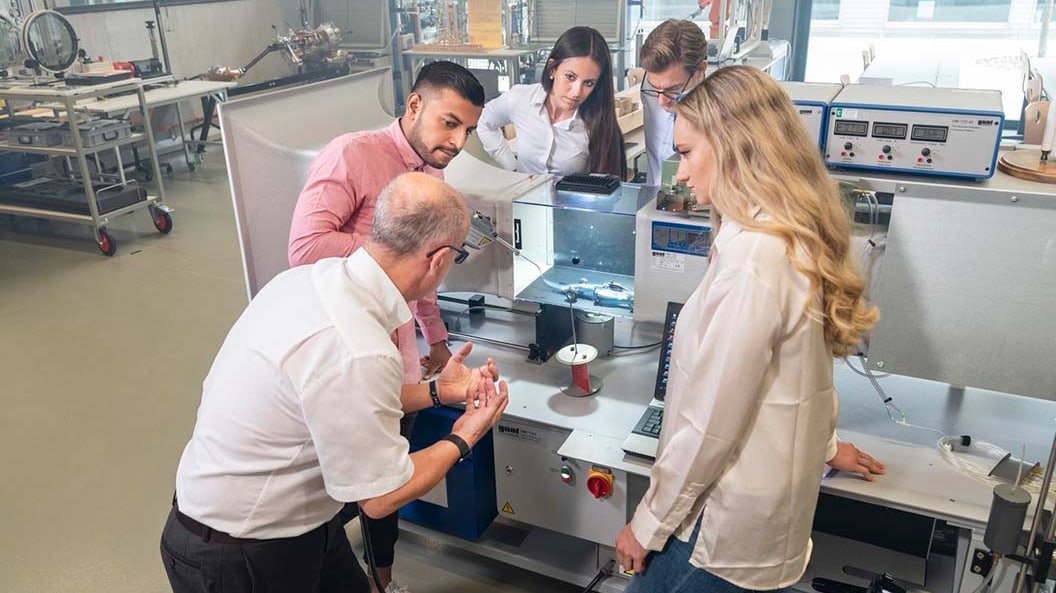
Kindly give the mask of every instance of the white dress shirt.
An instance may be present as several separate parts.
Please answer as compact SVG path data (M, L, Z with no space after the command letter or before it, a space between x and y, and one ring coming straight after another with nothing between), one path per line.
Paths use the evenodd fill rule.
M659 98L642 94L644 136L648 163L648 184L656 186L661 185L662 162L674 154L673 128L676 114L667 112L659 105ZM643 89L653 88L643 79L642 84Z
M486 104L478 124L477 132L483 146L494 160L505 169L534 174L550 173L563 176L572 173L588 173L589 139L585 124L576 111L571 118L553 124L544 104L547 93L539 83L530 85L516 85L506 92ZM502 133L502 127L512 123L516 129L517 151L516 156Z
M392 332L412 318L406 301L374 259L362 248L347 258L333 258L288 270L270 281L247 307L226 338L206 378L194 432L182 456L177 473L177 495L180 511L213 529L241 538L270 539L302 535L332 518L346 502L368 499L393 491L409 481L413 472L406 440L400 436L402 359L392 340Z
M833 383L831 347L825 341L822 323L808 316L805 306L818 310L819 299L811 299L809 279L793 267L781 237L747 230L728 219L723 221L713 244L714 255L703 280L679 314L672 350L672 367L657 457L651 471L651 483L630 524L637 541L650 550L661 550L670 535L687 542L698 517L702 526L689 562L745 589L766 590L790 586L802 576L811 555L810 533L825 462L835 454L836 396Z

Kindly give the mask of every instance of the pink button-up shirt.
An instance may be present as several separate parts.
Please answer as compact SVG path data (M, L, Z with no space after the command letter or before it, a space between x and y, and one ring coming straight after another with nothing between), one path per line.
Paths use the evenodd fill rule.
M386 184L401 173L418 170L443 180L443 172L426 164L407 141L398 119L384 129L345 134L331 141L318 155L309 172L307 181L298 199L292 222L289 240L289 262L291 267L315 262L328 257L347 257L366 242L370 234L377 197ZM428 344L433 344L447 339L448 333L440 316L436 295L409 303ZM416 383L422 378L413 321L397 330L397 343L403 359L405 383Z

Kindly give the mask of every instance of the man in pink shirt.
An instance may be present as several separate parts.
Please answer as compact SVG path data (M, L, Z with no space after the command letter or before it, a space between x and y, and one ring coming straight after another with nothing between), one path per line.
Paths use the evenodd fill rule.
M443 170L462 149L468 136L475 129L483 108L485 96L482 86L468 70L451 62L441 61L428 64L422 68L408 97L404 116L383 129L345 134L334 139L322 150L313 164L294 211L289 240L289 262L291 267L313 263L324 258L349 256L369 239L377 196L387 184L401 173L419 171L443 179ZM452 355L446 343L448 334L441 318L435 294L410 304L430 350L427 356L419 358L413 321L399 328L395 340L403 358L405 383L417 383L422 377L422 366L428 377L443 368ZM388 592L406 590L391 583L391 569L398 530L396 514L369 524L380 579Z

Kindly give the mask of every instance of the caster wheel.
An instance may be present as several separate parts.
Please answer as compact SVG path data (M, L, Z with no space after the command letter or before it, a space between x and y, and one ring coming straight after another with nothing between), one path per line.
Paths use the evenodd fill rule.
M153 222L156 229L163 234L167 234L173 229L173 221L170 213L158 210L154 210L152 213Z
M117 243L109 235L106 231L101 229L99 232L100 237L97 246L102 254L109 257L114 255L116 252Z
M188 164L188 170L192 172L194 172L195 171L197 167L196 164L192 163L190 164Z

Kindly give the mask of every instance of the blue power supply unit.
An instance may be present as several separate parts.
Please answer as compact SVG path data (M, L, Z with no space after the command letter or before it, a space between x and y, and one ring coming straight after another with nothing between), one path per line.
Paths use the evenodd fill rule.
M497 515L493 437L490 432L480 440L465 459L452 467L441 486L446 485L446 506L417 499L400 509L399 516L404 519L439 531L475 541L488 527ZM449 433L454 423L461 415L462 411L454 408L441 407L426 409L418 412L410 441L410 449L412 453L430 446Z

